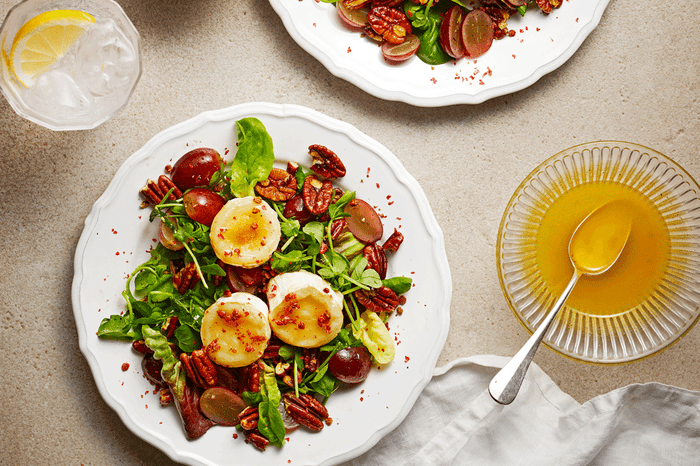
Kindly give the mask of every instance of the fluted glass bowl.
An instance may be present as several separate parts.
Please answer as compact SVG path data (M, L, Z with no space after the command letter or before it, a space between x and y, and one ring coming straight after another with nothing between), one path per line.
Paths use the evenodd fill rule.
M636 305L607 315L585 312L565 305L544 337L543 343L563 355L589 363L606 364L624 363L648 357L670 346L693 327L700 313L700 188L692 176L672 160L653 150L633 143L602 141L582 144L558 153L544 162L528 175L510 199L500 224L497 248L497 264L502 290L510 307L521 324L531 333L536 329L559 295L544 279L537 260L536 238L543 218L549 207L567 191L587 183L601 182L620 183L639 192L655 206L666 225L670 241L667 264L656 286L644 300Z

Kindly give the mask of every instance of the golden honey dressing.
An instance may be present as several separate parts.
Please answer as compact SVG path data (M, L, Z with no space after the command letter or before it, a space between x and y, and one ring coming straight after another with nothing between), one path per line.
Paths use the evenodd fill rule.
M596 276L582 275L567 301L567 305L585 314L598 315L613 315L627 310L643 302L658 285L668 264L670 244L669 234L664 220L654 205L641 193L630 187L612 182L594 182L578 186L563 194L548 208L541 221L536 240L537 259L538 267L547 286L555 296L562 293L574 271L568 252L569 242L578 225L594 210L611 201L622 201L625 205L625 214L631 221L633 226L623 250L616 262L608 271ZM589 256L579 260L590 261L596 258Z
M579 225L570 241L569 250L570 258L576 269L583 273L590 274L604 273L617 259L624 247L631 229L631 219L627 213L635 206L626 200L614 200L596 209Z

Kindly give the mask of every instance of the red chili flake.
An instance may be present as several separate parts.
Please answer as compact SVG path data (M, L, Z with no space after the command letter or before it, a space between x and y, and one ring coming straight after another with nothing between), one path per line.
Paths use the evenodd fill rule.
M351 53L352 49L351 51L351 47L348 47L347 52L347 53Z
M156 243L158 240L156 238L152 238L152 242Z
M394 201L390 201L389 203L388 201L388 205L393 205L394 203Z
M368 178L370 173L370 167L367 168L367 173L366 177Z
M576 18L576 23L580 22L579 21L579 18Z
M523 33L525 31L522 29L520 29L520 33Z
M117 234L117 231L114 229L112 229L112 233L115 234Z
M131 364L124 362L126 363L123 363L121 367L122 371L127 371L129 369L130 365Z
M148 405L146 403L145 408L146 409L148 409Z
M511 55L513 56L511 57L516 58L516 55L514 54Z
M238 434L237 433L233 433L233 436L231 436L235 439L239 438L238 437Z
M360 401L364 401L364 398L362 397L360 397Z
M538 26L536 29L537 33L538 32L541 30Z
M433 77L429 80L434 84L438 83L437 82L436 78L434 77Z
M410 358L407 356L405 356L405 360L404 362L406 363L410 361Z
M116 252L116 255L118 256L121 254L118 252Z
M380 188L380 184L378 183L376 183L376 187L379 188Z
M388 201L391 197L391 195L387 195L386 198Z

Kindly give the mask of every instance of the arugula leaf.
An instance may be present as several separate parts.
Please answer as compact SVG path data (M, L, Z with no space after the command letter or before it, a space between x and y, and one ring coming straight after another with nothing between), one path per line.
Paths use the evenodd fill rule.
M273 141L262 122L256 118L251 117L238 120L236 126L238 146L236 154L230 168L230 191L236 197L255 196L253 186L259 181L267 179L274 162Z
M132 327L133 316L129 315L122 316L120 315L113 315L103 319L99 326L97 334L99 337L108 339L128 341L133 341L140 337Z
M319 244L323 242L325 231L324 225L319 222L316 221L307 223L303 228L302 231L311 237L315 242Z

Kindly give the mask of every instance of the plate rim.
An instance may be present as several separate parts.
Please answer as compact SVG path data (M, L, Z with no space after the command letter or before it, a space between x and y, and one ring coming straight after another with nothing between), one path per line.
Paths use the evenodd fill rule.
M422 222L438 254L435 258L437 268L440 274L442 301L437 314L440 319L438 336L430 349L426 364L420 372L420 380L410 393L405 404L394 419L386 425L379 428L362 444L352 449L328 457L319 462L307 463L322 466L327 466L352 459L366 452L402 422L431 378L447 338L449 328L452 285L451 274L445 250L444 237L424 192L414 177L410 175L398 158L380 143L366 135L352 125L303 106L291 104L276 104L264 102L252 102L204 112L196 116L159 132L123 162L103 193L94 204L84 222L84 227L76 247L73 264L74 274L71 289L71 301L77 330L80 349L87 361L99 392L103 399L118 415L126 427L138 437L162 451L173 460L195 465L208 464L182 450L175 448L151 432L137 425L128 414L125 407L112 397L106 386L97 357L88 346L88 330L83 320L80 299L82 282L84 278L84 253L101 211L109 204L117 190L135 164L153 153L158 147L181 134L186 128L190 133L208 123L243 117L250 114L260 114L278 117L298 117L335 132L347 136L350 140L374 153L387 163L398 180L409 189L422 216Z
M597 27L610 0L584 0L598 2L593 12L591 20L582 26L571 43L554 59L537 67L531 74L517 81L491 88L486 88L473 95L460 93L454 93L438 97L429 97L418 94L391 90L390 86L380 86L370 81L362 74L350 68L336 64L332 57L324 53L305 37L297 27L284 0L270 0L271 5L280 17L287 31L298 45L322 64L332 74L347 81L373 96L385 100L402 102L420 107L440 107L458 104L480 104L490 99L517 92L531 86L545 75L559 68L570 59L593 30Z
M660 156L662 160L672 163L675 168L694 185L700 187L696 179L681 165L673 159L657 150L638 143L619 140L597 140L580 143L559 151L548 157L529 172L513 191L507 203L499 224L496 252L497 270L500 287L510 310L520 325L531 335L536 331L528 326L528 322L521 316L509 298L502 271L501 248L503 237L503 230L508 214L517 200L517 197L533 178L534 174L543 172L546 167L550 166L556 161L561 161L565 156L581 152L585 148L596 149L603 149L604 147L644 151L653 156ZM616 366L629 364L646 359L659 354L679 342L700 321L700 312L686 329L672 339L667 341L662 345L649 352L617 360L595 359L586 359L575 356L564 351L550 342L545 334L542 343L549 349L571 360L591 365L608 366Z

